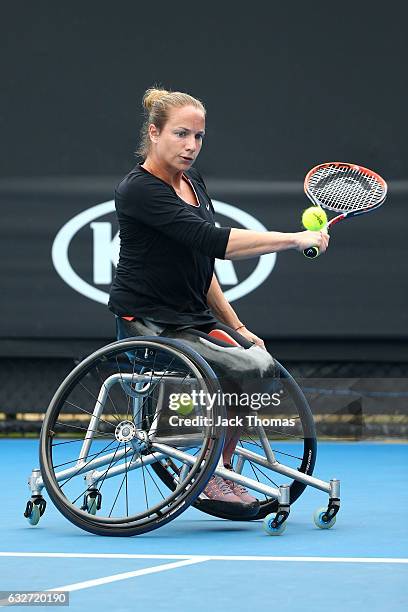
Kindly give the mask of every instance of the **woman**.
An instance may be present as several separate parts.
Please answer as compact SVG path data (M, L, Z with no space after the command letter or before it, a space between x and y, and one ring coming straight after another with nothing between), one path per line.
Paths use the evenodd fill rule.
M274 361L265 349L264 342L246 327L224 296L214 273L214 259L244 259L289 249L302 250L316 244L322 254L327 249L329 238L327 233L306 231L294 233L264 232L215 226L213 206L200 173L192 167L201 149L205 132L205 109L202 103L188 94L149 88L142 99L146 114L138 153L143 160L116 187L115 201L120 230L120 257L110 295L109 308L116 314L118 338L157 334L177 338L196 349L210 364L221 379L242 378L243 372L249 382L274 375ZM207 498L221 510L228 504L228 511L250 516L258 512L259 502L240 485L213 475L204 492ZM229 428L223 452L223 462L231 470L231 459L240 431ZM219 346L229 350L220 352Z

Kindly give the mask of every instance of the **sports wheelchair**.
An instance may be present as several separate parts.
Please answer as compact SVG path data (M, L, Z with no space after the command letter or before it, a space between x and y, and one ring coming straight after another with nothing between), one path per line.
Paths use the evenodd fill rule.
M39 468L33 469L29 481L31 495L24 514L31 525L36 525L45 511L46 502L41 493L44 487L57 509L76 526L94 534L110 536L130 536L142 534L158 528L176 518L191 505L208 514L231 520L263 520L266 533L279 536L285 529L291 506L309 485L329 494L328 506L317 509L313 519L318 527L328 529L335 523L340 504L340 482L336 478L326 482L312 476L317 452L315 425L309 405L299 386L283 366L276 362L278 374L275 384L280 400L278 406L270 410L273 418L267 419L262 407L240 429L240 436L233 455L233 471L225 469L220 459L225 439L226 407L223 402L208 399L222 397L221 384L213 370L200 354L179 340L155 336L143 336L116 341L98 350L78 364L58 388L46 412L40 436ZM248 518L228 511L216 511L203 492L213 473L244 486L260 499L257 515Z

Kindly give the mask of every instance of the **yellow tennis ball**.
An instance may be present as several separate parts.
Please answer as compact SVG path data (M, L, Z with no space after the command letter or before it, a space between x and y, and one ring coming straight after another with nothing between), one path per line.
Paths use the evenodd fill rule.
M308 230L314 231L318 231L325 228L328 220L325 212L322 208L318 206L313 206L315 207L310 207L303 212L302 217L302 223L304 227Z
M190 414L194 409L194 405L193 398L187 393L181 393L178 400L177 413L182 416L186 416Z

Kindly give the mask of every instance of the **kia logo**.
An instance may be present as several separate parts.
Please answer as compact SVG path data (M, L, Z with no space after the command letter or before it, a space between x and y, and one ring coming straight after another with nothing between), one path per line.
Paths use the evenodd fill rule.
M112 263L115 267L119 258L119 234L112 236L113 227L111 222L97 220L115 212L114 201L108 201L90 208L78 214L65 224L56 235L52 248L52 261L57 272L66 284L79 293L90 299L103 304L108 304L109 293L101 289L95 285L109 285L112 281ZM276 253L259 256L255 269L243 280L239 282L235 267L235 262L228 260L215 260L215 270L219 281L224 290L225 297L231 302L248 294L262 284L272 271L276 260ZM89 228L92 233L93 241L92 284L82 278L75 270L75 264L71 262L69 254L70 246L78 232L84 228ZM216 213L232 221L228 225L234 226L239 225L247 229L263 232L268 231L256 218L234 206L220 201L212 200Z

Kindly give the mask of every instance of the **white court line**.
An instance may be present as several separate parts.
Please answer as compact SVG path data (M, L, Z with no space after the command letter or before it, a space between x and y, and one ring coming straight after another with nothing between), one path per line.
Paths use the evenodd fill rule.
M408 558L370 557L324 557L318 556L314 557L302 556L268 556L214 555L172 554L137 554L115 553L87 553L41 552L0 552L0 557L32 557L55 558L84 558L107 559L164 559L197 560L197 562L206 560L223 561L271 561L294 562L355 563L374 563L397 564L408 564Z
M181 567L199 563L209 560L205 557L188 559L171 563L146 568L128 572L116 574L104 577L57 587L51 589L47 589L47 592L60 591L68 591L70 592L98 586L114 582L132 578L139 576L156 573Z

